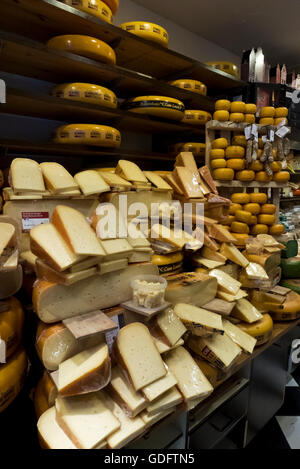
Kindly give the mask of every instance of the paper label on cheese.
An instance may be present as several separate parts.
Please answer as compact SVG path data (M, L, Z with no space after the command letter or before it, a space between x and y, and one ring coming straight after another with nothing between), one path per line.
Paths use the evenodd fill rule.
M124 315L122 314L111 317L110 319L117 324L118 328L108 332L105 334L106 340L110 352L111 354L112 350L113 343L118 334L120 329L125 326L125 322Z
M48 223L50 222L50 219L49 212L23 212L21 213L22 219L22 227L23 233L28 233L34 227L41 224Z
M6 363L6 342L0 338L0 363Z

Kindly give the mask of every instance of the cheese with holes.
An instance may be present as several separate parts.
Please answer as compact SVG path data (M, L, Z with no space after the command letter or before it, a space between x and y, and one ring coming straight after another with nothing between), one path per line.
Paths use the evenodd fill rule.
M237 300L236 304L232 313L232 317L233 316L244 321L248 323L253 323L263 318L262 317L262 316L256 308L247 299L243 298Z
M164 411L175 406L176 406L181 403L183 399L181 394L174 385L170 390L167 391L160 397L153 402L150 403L146 409L149 415L153 415L158 413L159 412Z
M217 278L218 288L221 290L232 295L236 295L241 287L241 283L234 279L229 275L222 271L218 269L213 269L213 270L209 272L209 276Z
M41 445L44 449L56 449L71 450L78 449L72 441L66 434L59 425L56 420L56 412L54 406L44 412L40 417L37 424L38 432Z
M248 259L237 249L237 247L232 244L229 244L223 243L220 250L220 254L224 256L227 259L235 263L236 264L241 266L245 268L249 263Z
M14 192L37 192L37 193L46 191L42 172L40 166L36 161L26 158L17 158L12 161L10 169L11 181Z
M183 336L186 331L185 327L179 318L175 313L172 308L167 308L166 310L160 313L153 318L150 322L150 327L151 331L154 331L155 335L161 338L167 345L172 346Z
M168 371L166 375L163 377L141 389L142 394L144 395L147 400L147 401L151 402L156 400L165 393L172 388L177 384L177 381L170 371Z
M127 414L132 418L139 414L148 404L146 399L140 391L135 391L130 383L125 379L124 375L116 365L112 370L111 375L111 380L109 386L109 391L114 399L124 411Z
M175 305L178 303L189 303L197 306L201 306L215 298L217 291L217 280L203 273L184 273L168 277L168 284L165 295L165 299Z
M179 303L175 305L174 311L184 324L193 334L202 336L205 331L212 332L223 333L224 329L223 330L222 319L220 315L188 304Z
M85 196L88 196L102 193L110 190L110 186L106 183L98 172L93 170L87 170L76 174L74 177L75 182L76 182Z
M223 319L223 325L225 332L231 339L234 342L246 353L251 354L253 351L256 344L256 339L252 337L240 329L229 321L225 319Z

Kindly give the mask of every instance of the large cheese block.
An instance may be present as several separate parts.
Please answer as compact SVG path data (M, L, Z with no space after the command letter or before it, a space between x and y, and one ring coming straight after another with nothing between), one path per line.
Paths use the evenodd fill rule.
M34 309L42 321L48 323L52 323L92 311L111 307L127 301L131 298L132 292L130 282L133 277L140 275L158 275L158 267L149 263L143 264L132 264L123 270L102 275L97 275L78 282L70 286L66 286L39 280L35 283L33 291L33 299Z
M116 340L113 345L113 352L117 362L124 370L136 391L141 389L166 375L167 371L159 353L153 342L152 338L148 329L143 323L131 323L120 330Z
M61 450L71 450L78 449L72 441L66 434L59 425L56 420L56 411L54 406L44 412L40 417L37 424L38 431L38 435L41 446L45 449Z
M58 423L78 449L92 449L96 447L106 439L110 435L120 428L120 422L107 407L103 396L101 392L88 394L89 395L62 398L58 397L55 402L56 412L56 419Z
M265 344L269 340L272 335L273 327L273 320L269 314L263 314L261 319L251 324L245 322L241 322L236 326L240 329L245 332L249 335L256 339L256 347Z
M183 399L181 394L174 385L171 389L164 393L161 397L157 399L153 402L149 404L146 410L151 415L156 414L159 412L161 412L173 407L176 406L181 403Z
M146 398L139 391L135 391L132 385L125 379L123 374L117 366L112 368L111 377L111 381L109 387L109 391L115 401L116 401L126 414L133 418L146 408L147 404Z
M28 361L27 356L23 348L19 348L7 361L5 364L0 364L0 413L6 409L17 396L21 390L23 386L28 367Z
M217 280L205 274L199 273L194 273L190 272L168 277L168 284L165 295L165 299L175 305L178 303L189 303L197 306L201 306L215 298L217 291Z
M169 346L173 346L184 334L186 332L186 328L178 317L171 308L167 308L166 310L154 317L152 321L150 321L150 328L151 332Z
M207 332L211 333L215 332L223 334L224 332L221 315L217 314L195 306L184 303L179 303L175 305L174 311L181 320L186 327L194 334L199 336L206 335Z
M53 269L49 266L37 258L35 265L35 270L37 278L64 285L71 285L79 281L92 276L98 273L98 267L96 266L88 269L82 270L78 272L72 273L68 271L66 272L59 272Z
M111 362L107 345L102 343L87 350L84 350L76 355L61 363L58 368L58 391L60 396L72 396L81 394L85 394L98 391L107 385L110 379L111 369Z
M231 315L237 318L250 324L262 319L262 315L261 314L247 299L244 298L238 299Z
M11 182L14 192L36 192L38 193L47 191L46 190L44 183L43 175L39 164L35 161L27 158L17 158L12 161L10 170L11 178Z
M251 354L253 351L256 344L256 339L252 337L240 329L229 321L225 319L223 319L223 325L225 332L231 339L234 342L246 353Z
M177 381L170 371L168 371L166 375L163 377L141 389L141 391L148 401L151 402L157 399L163 394L165 393L177 384Z
M165 357L165 361L169 369L176 379L178 383L177 385L181 393L186 401L201 397L206 397L213 392L213 388L192 357L188 351L183 347L179 347L167 353Z
M0 338L5 342L6 346L6 359L13 353L19 345L22 337L22 331L24 320L24 312L22 306L16 298L12 297L8 300L4 300L7 302L7 310L0 313Z

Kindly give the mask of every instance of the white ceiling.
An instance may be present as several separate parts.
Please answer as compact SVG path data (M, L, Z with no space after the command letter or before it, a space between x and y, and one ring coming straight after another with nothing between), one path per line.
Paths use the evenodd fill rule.
M283 1L275 0L179 0L133 0L138 4L143 6L193 32L241 56L242 51L253 47L262 46L268 62L273 65L285 63L290 68L300 69L300 0L287 0Z

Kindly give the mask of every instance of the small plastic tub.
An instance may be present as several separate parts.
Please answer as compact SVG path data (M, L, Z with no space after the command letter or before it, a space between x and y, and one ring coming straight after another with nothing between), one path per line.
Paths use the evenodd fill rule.
M136 306L140 306L151 309L157 307L161 306L164 302L164 298L165 292L167 286L167 282L165 278L159 276L153 275L142 275L138 276L131 280L131 285L133 292L133 302Z

